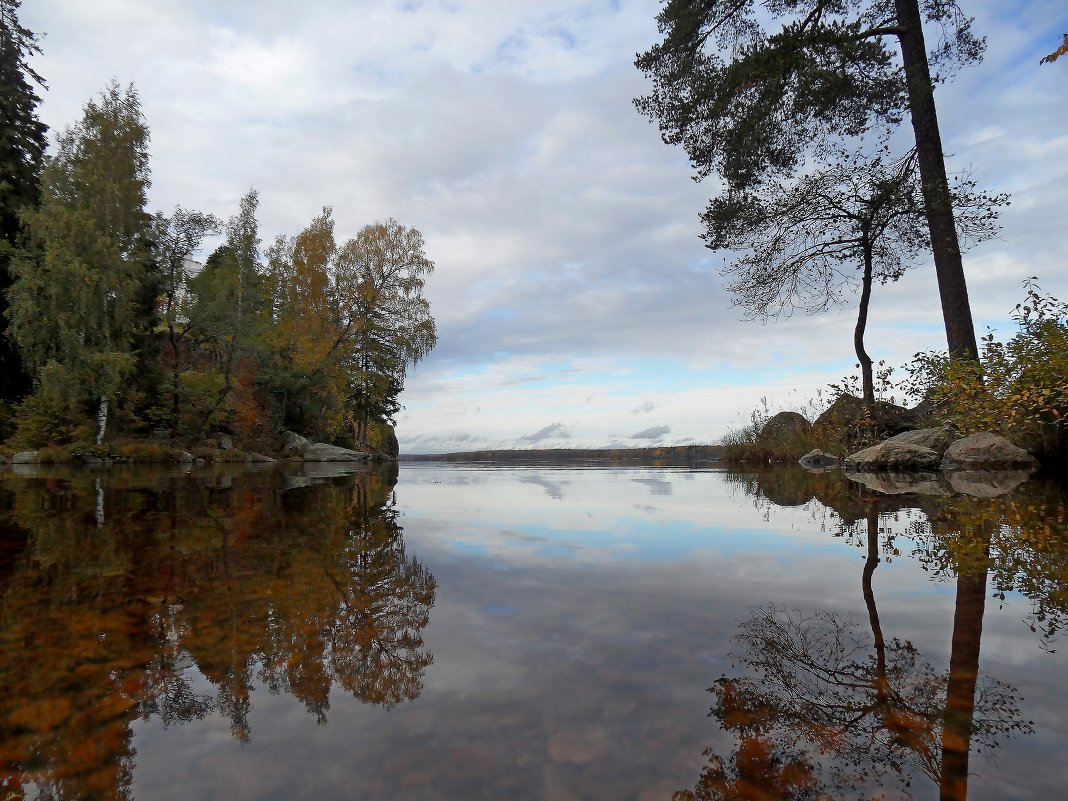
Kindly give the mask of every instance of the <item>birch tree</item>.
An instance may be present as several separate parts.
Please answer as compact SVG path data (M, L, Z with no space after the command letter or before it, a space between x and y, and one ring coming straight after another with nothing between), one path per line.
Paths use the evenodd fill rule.
M93 397L96 405L96 443L102 443L107 430L109 404L133 373L139 339L149 326L143 304L148 285L156 279L149 245L151 218L145 209L149 179L149 132L141 113L138 94L132 85L124 89L113 81L98 98L86 103L82 120L59 136L56 153L48 158L42 174L40 207L22 215L30 240L13 262L14 282L9 294L11 330L26 363L37 372L38 389L73 405Z

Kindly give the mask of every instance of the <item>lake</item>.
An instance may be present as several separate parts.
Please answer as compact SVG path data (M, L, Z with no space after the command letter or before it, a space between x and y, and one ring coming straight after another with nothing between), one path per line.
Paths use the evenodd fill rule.
M390 470L352 473L335 466L172 469L117 467L104 472L21 466L0 472L0 799L637 799L1051 799L1068 787L1068 699L1062 626L1068 611L1068 526L1064 486L1010 476L927 477L920 493L887 476L851 481L839 472L489 466L406 462Z

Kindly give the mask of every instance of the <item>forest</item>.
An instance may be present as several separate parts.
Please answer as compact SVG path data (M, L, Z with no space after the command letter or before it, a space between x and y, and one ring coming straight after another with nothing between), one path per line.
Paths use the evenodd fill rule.
M286 429L329 443L395 456L394 420L408 367L426 356L436 344L435 324L422 288L433 267L420 232L391 219L361 226L348 240L338 241L331 208L325 205L304 230L262 246L257 217L259 194L250 188L225 222L210 213L177 206L171 212L149 212L150 135L136 88L113 81L85 104L82 117L59 134L51 150L37 112L44 80L27 61L39 48L39 38L17 22L18 0L0 3L0 79L6 124L0 147L4 184L0 224L0 437L18 448L56 447L79 456L150 455L149 441L171 448L226 442L247 450L273 452ZM209 242L218 243L202 265L193 258Z

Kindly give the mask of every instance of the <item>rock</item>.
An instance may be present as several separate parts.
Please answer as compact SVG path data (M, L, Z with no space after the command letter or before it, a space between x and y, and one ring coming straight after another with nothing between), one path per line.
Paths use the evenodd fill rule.
M11 464L37 464L39 460L37 451L32 450L30 451L25 451L14 454L11 458Z
M976 470L955 470L947 473L948 483L956 492L976 497L987 498L997 497L1008 493L1029 479L1031 474L1031 470L1010 470L998 471Z
M177 459L179 463L186 464L190 464L194 463L194 456L190 453L182 451L177 453Z
M104 466L104 459L90 455L80 456L79 460L83 465L90 466Z
M8 459L0 453L0 465L7 465L8 463Z
M283 454L290 455L300 455L311 445L310 441L298 434L288 430L283 432L281 443L281 450Z
M273 463L277 461L276 459L265 455L253 452L247 452L246 455L249 462L258 463Z
M812 425L803 415L792 411L784 411L776 414L766 422L760 433L761 438L771 438L786 433L805 432L811 429Z
M836 429L851 428L861 425L868 425L865 414L864 403L862 399L849 394L842 394L815 421L815 427L827 427ZM877 432L895 434L915 428L918 417L910 409L884 401L875 401L870 424Z
M388 424L384 424L386 427L385 435L380 448L385 455L391 459L397 459L399 456L399 443L394 428Z
M941 460L940 454L930 448L887 440L846 457L844 464L847 469L863 471L871 470L902 471L910 472L920 470L928 470L937 469Z
M217 433L215 437L218 444L218 448L222 450L229 450L233 449L233 444L232 437L224 433Z
M949 496L951 492L943 484L938 473L928 472L898 473L894 472L847 472L846 477L876 492L886 495L919 494L924 495Z
M942 457L950 445L959 438L959 434L947 425L935 428L929 428L906 431L891 437L888 441L921 446L935 451Z
M818 449L814 449L800 458L799 463L804 467L809 469L830 467L837 466L840 460L836 457Z
M1037 460L1025 450L1015 445L1004 437L990 432L979 432L958 440L948 447L944 455L942 466L946 469L962 466L980 466L992 468L1037 468Z
M365 451L357 451L323 443L314 443L306 446L303 452L304 462L352 462L365 461L371 458L371 454Z

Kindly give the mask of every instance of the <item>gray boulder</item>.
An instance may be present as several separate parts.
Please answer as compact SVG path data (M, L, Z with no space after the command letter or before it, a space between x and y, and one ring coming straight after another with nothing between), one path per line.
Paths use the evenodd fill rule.
M273 463L277 461L276 459L265 455L253 452L247 452L246 454L248 462L257 463Z
M887 440L846 457L844 464L847 469L862 471L890 471L909 472L921 470L933 470L938 468L941 460L940 454L930 448Z
M948 426L943 426L935 428L929 428L906 431L891 437L888 441L920 446L936 451L940 456L944 455L949 446L955 441L960 438L958 433Z
M8 463L8 459L0 453L0 465L7 465Z
M995 471L981 470L955 470L947 472L947 480L951 487L958 493L982 498L991 498L1007 494L1029 479L1031 474L1031 470L999 470Z
M303 457L305 462L359 462L371 459L371 454L365 451L357 451L323 443L308 444L303 451Z
M281 450L284 455L302 455L311 444L306 438L289 430L283 432L281 443Z
M814 449L800 458L799 463L804 467L810 469L816 469L837 466L840 460L838 458L819 449Z
M1036 459L1025 450L1015 445L1004 437L990 432L979 432L955 441L946 451L942 465L946 469L980 466L990 468L1036 468L1038 464Z
M850 429L863 425L873 427L879 432L895 434L915 427L917 416L910 410L885 401L876 401L872 410L870 421L866 418L863 399L846 393L839 396L816 420L814 425L819 428Z
M37 464L39 460L37 451L32 450L30 451L25 451L14 454L11 458L11 464Z
M799 413L791 411L782 411L770 418L761 429L760 438L770 438L784 433L805 432L811 429L812 425L804 416Z
M897 473L885 472L847 472L846 477L876 492L886 495L916 494L942 496L947 496L952 493L942 484L939 473L929 472Z

